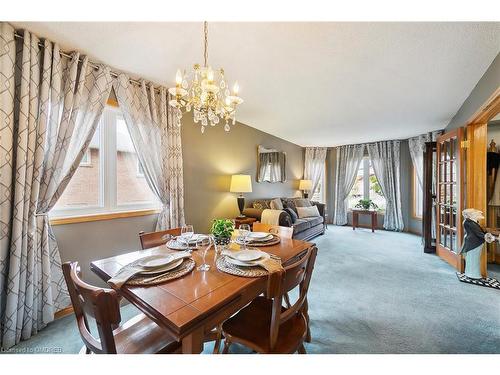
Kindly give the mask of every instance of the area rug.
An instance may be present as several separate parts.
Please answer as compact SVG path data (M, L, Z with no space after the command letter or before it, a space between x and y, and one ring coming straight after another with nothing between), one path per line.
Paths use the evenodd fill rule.
M457 278L458 276L459 281L476 285L494 288L496 289L500 289L500 281L494 278L488 277L487 278L475 279L470 278L464 274L462 273L456 272Z

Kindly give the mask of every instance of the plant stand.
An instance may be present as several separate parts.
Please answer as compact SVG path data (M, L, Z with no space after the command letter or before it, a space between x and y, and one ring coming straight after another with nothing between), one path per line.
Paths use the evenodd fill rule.
M352 227L354 231L358 226L359 228L359 215L370 215L371 217L371 226L372 232L375 232L375 230L377 223L377 211L373 210L353 209L352 210Z

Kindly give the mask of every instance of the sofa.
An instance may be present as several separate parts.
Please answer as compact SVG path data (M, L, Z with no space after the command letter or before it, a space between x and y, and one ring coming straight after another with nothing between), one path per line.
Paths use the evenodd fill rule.
M273 199L260 199L249 202L249 206L244 209L243 213L245 216L254 218L261 222L262 212L266 209L281 209L282 211L279 216L279 226L293 227L293 239L308 240L325 233L326 226L325 209L325 205L321 203L311 201L305 198L275 198ZM307 207L310 206L317 206L320 216L298 218L298 212L297 207ZM279 204L281 201L281 207Z

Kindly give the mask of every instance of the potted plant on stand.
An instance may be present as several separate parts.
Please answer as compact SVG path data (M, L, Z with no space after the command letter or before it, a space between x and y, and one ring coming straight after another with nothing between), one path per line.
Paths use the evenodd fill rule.
M233 220L227 219L214 219L211 229L211 232L214 237L216 245L225 246L229 245L231 238L235 228Z
M370 199L360 199L356 205L355 204L355 208L366 210L371 210L369 209L378 210L379 207Z

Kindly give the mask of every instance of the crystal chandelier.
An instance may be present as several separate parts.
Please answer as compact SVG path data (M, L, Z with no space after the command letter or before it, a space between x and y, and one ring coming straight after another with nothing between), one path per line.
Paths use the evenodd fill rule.
M192 71L188 74L178 69L176 75L176 87L168 89L173 98L169 101L169 105L173 107L174 115L177 126L181 125L180 121L184 113L193 111L194 123L201 123L201 132L204 133L205 129L208 125L215 126L221 121L225 122L224 128L225 132L230 130L230 123L235 126L236 120L236 108L239 104L243 103L243 99L238 96L239 90L239 86L236 81L231 92L230 91L222 68L215 71L208 65L208 24L205 20L204 25L204 65L195 64Z

